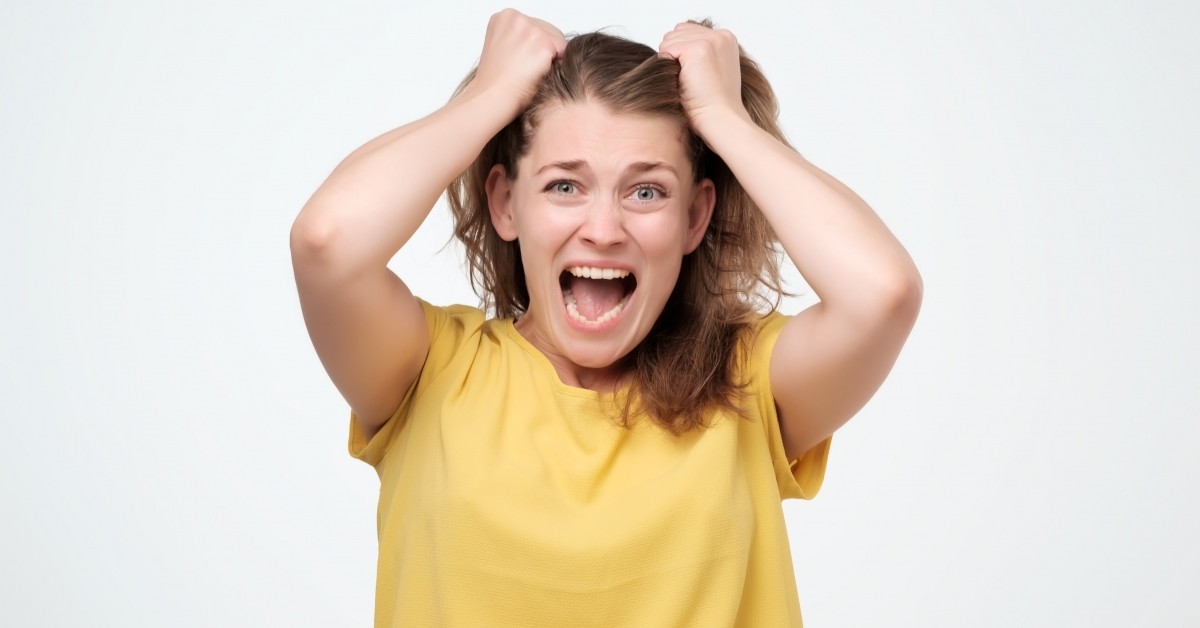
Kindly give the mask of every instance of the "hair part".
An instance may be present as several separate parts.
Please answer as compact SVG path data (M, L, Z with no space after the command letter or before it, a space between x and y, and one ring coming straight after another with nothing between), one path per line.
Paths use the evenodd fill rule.
M679 63L642 44L605 33L595 32L572 36L561 58L555 60L528 108L487 143L473 164L449 185L447 196L454 220L454 235L464 244L472 287L486 308L501 318L517 318L528 309L529 297L518 241L503 241L491 223L485 184L492 167L502 165L510 179L517 175L518 160L527 153L542 114L549 106L586 102L600 103L616 114L665 116L679 121L695 181L709 178L715 184L716 200L712 217L699 247L684 257L676 286L648 336L618 364L629 376L629 394L620 398L618 422L625 426L641 413L676 435L707 425L706 418L721 409L745 417L741 402L747 382L737 380L754 323L763 313L775 310L784 292L780 273L781 253L773 229L725 163L689 127L678 90ZM787 144L777 122L778 111L775 96L759 66L741 52L742 101L754 123ZM456 90L457 96L474 77L474 69Z

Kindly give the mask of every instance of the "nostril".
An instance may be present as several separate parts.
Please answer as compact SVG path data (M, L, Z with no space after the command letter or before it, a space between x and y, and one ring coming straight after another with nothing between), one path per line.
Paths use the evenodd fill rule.
M602 245L610 244L622 241L625 237L625 233L621 218L620 212L609 209L597 209L589 214L581 231L582 238L590 242Z

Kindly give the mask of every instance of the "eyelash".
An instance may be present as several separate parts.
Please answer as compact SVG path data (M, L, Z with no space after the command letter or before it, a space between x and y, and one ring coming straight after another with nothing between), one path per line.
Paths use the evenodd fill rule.
M545 192L561 194L565 195L570 193L560 192L557 188L561 185L570 185L574 190L578 188L577 184L568 180L557 180L549 183L544 189ZM669 198L669 194L665 188L656 184L644 183L634 188L634 195L638 190L647 189L651 189L658 193L660 198Z
M651 189L656 191L659 197L651 200L656 200L668 198L669 195L666 189L658 185L646 183L648 184L641 184L634 189L634 195L636 201L636 194L639 190L646 189ZM647 203L652 201L643 201Z
M571 186L575 190L578 186L574 182L566 180L557 180L549 183L544 189L545 192L551 192L559 194L568 194L558 191L558 186L566 184Z

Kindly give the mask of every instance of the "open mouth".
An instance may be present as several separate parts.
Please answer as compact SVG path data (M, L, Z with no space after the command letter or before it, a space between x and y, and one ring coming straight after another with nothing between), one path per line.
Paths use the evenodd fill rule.
M615 319L622 311L636 287L636 279L632 273L624 269L572 266L563 271L560 276L560 284L563 294L564 303L569 317L573 320L584 325L597 326Z

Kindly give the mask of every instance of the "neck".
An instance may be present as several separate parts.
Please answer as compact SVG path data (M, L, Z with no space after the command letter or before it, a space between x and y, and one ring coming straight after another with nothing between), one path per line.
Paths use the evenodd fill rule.
M627 374L616 364L597 368L580 366L555 350L554 345L544 339L532 322L531 318L527 314L514 322L514 327L523 338L546 357L553 367L563 385L605 393L614 392L625 380Z

